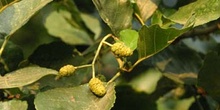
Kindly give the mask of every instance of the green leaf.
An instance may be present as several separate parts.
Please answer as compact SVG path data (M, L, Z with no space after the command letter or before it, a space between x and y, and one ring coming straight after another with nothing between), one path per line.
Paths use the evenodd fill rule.
M137 2L133 5L136 7L136 13L138 13L140 17L141 17L144 22L155 12L157 8L160 1L161 0L137 0L134 2Z
M133 50L135 50L137 48L138 36L139 38L138 32L137 32L134 30L128 29L124 29L126 30L122 30L120 33L120 37L119 38L123 43L124 41L125 45L129 47Z
M86 26L95 34L94 39L98 39L96 38L100 37L100 35L102 31L101 25L98 19L95 17L91 15L85 13L81 13L81 16Z
M175 40L176 38L188 30L189 30L189 28L181 29L180 30L173 28L166 28L168 29L162 28L158 25L152 25L154 26L146 27L148 26L143 26L139 32L138 48L137 46L139 57L139 62L157 53L162 50Z
M180 44L174 44L176 45L171 45L166 48L159 53L150 58L152 59L152 62L153 64L163 72L163 75L177 82L184 84L191 85L195 85L197 81L197 76L200 69L202 65L203 61L200 55L195 51L184 45Z
M208 94L209 95L214 99L218 101L219 104L220 100L220 85L219 81L220 77L220 71L219 67L220 63L220 58L219 53L215 52L212 52L208 54L207 55L204 62L203 66L200 71L198 75L198 86L199 86L205 89L205 90Z
M47 29L49 34L59 38L65 42L65 43L74 45L79 44L84 44L89 45L87 44L92 44L92 41L90 37L84 30L75 27L69 22L75 22L71 20L73 19L72 18L71 13L65 10L61 10L57 11L54 8L54 10L50 12L46 19L45 26ZM61 27L62 25L62 29Z
M114 84L111 84L107 86L107 93L102 97L98 97L93 94L90 90L88 86L88 84L85 84L80 86L68 88L58 88L44 92L38 94L34 102L37 110L71 110L110 110L113 106L116 96L115 98Z
M140 75L132 79L129 83L133 89L139 92L144 92L148 94L151 94L156 88L158 80L161 78L162 74L161 72L155 69L151 69L149 70L142 72L144 73L139 73Z
M171 96L173 98L163 98L165 97L160 98L157 102L158 108L158 110L189 110L189 109L191 106L194 101L195 103L195 99L196 98L192 97L181 99L176 99Z
M197 0L197 1L190 4L182 7L177 11L176 12L171 14L165 15L167 17L173 21L182 24L186 24L186 23L191 16L191 15L195 14L195 22L194 26L196 26L204 24L210 21L215 20L220 17L219 9L220 5L220 0ZM165 13L167 13L166 11Z
M151 20L151 25L153 25L157 24L161 26L163 25L162 17L162 13L159 11L154 11L156 12L152 15Z
M126 29L131 28L133 11L132 4L131 6L130 0L93 0L93 2L95 5L101 17L104 21L111 29L112 31L116 36L120 34L118 33L122 30Z
M73 87L74 85L74 87L79 85L83 83L86 80L83 78L88 77L91 75L91 68L84 68L82 69L76 70L74 74L70 76L66 77L63 77L58 80L54 80L55 78L55 76L49 75L44 77L37 81L39 85L39 87L44 89L48 87L48 88L61 87L71 87L69 86Z
M4 76L0 76L0 87L1 89L10 88L21 87L32 83L38 80L44 76L49 75L57 75L58 72L54 70L40 67L25 67L27 68L23 68L9 73Z
M14 100L9 100L11 101L0 102L0 106L1 110L18 110L19 107L19 110L27 110L28 106L26 101Z
M0 34L2 34L8 36L12 34L27 22L35 13L47 4L53 0L22 0L22 1L15 3L12 5L8 7L0 13Z

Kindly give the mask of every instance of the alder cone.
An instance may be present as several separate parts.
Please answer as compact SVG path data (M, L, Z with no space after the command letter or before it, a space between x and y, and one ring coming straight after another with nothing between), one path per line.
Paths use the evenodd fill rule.
M69 76L73 74L74 74L74 73L76 69L73 65L66 65L62 67L61 67L59 71L59 76Z
M111 51L116 55L120 57L127 57L132 55L133 53L133 51L127 46L122 42L117 42L113 44L111 48Z
M97 78L92 78L89 82L89 87L92 92L96 95L100 97L104 96L106 93L106 88L101 80Z

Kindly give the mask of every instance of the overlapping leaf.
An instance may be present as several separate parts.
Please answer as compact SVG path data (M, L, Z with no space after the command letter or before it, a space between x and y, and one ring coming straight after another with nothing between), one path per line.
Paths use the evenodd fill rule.
M146 71L145 71L138 76L131 80L132 81L128 83L132 86L132 88L135 90L140 92L144 92L148 94L151 94L156 88L158 80L160 79L162 75L161 72L155 69L151 69Z
M175 13L167 15L166 16L173 21L181 24L185 24L188 20L192 14L195 14L195 22L194 26L202 25L203 24L216 19L220 17L219 9L220 5L220 0L197 0L197 1L190 4L182 7L177 11Z
M126 44L125 45L129 47L133 50L135 50L137 47L138 38L139 36L137 31L129 29L124 29L126 30L122 30L120 33L120 37L119 37L122 42Z
M144 21L146 21L156 10L160 1L161 0L136 0L135 4L136 10L135 10L139 15L142 19Z
M129 0L93 0L93 2L95 5L101 17L104 21L111 29L114 34L119 35L119 33L121 30L131 28L131 24L133 12L133 9L131 4Z
M138 62L150 57L151 56L155 54L160 51L166 47L171 43L179 36L188 30L189 30L189 28L181 29L180 30L175 28L168 28L166 29L162 28L158 25L152 25L154 26L146 27L148 26L143 26L139 32L139 36L138 47L139 60Z
M22 1L15 3L12 5L8 7L0 13L0 34L5 35L7 36L12 34L27 22L30 18L31 17L39 10L47 4L53 0L22 0Z
M54 70L40 67L25 67L27 68L20 69L7 74L4 76L0 76L0 87L1 89L10 88L21 87L32 83L38 80L42 77L48 75L56 75L58 72Z
M107 86L107 93L102 97L98 97L93 94L90 90L88 86L88 84L86 84L79 86L71 88L59 88L55 89L40 93L36 96L35 103L34 101L37 110L64 110L62 109L69 110L109 110L112 108L115 101L115 94L114 85L113 83Z
M14 100L10 100L12 101L0 102L0 106L1 110L18 110L19 107L19 110L27 110L28 106L26 101Z
M47 29L49 34L53 35L54 36L62 39L65 43L74 45L77 44L92 44L92 41L89 35L83 30L75 27L70 24L69 22L73 22L71 17L71 13L65 10L60 10L59 12L55 10L51 12L46 19L45 26ZM59 27L62 26L62 28ZM55 18L57 19L54 19Z

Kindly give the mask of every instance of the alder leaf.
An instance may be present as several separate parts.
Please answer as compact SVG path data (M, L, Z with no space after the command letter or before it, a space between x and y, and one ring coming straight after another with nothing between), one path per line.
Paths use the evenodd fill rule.
M184 24L186 23L191 16L191 15L195 14L195 22L194 26L196 26L204 24L213 20L215 20L220 17L219 6L220 8L220 0L197 0L197 1L182 7L177 11L171 14L165 14L166 17L171 20L177 23ZM169 11L165 11L164 13L169 13Z
M34 66L32 67L28 67L20 69L17 70L6 74L5 76L0 76L0 89L13 88L17 87L21 87L32 83L38 80L44 76L49 75L57 75L58 72L55 70L39 67Z
M58 88L46 91L46 92L39 93L36 97L35 101L34 101L36 109L39 110L83 110L109 110L112 108L116 98L115 95L114 84L112 83L107 86L107 93L102 97L98 97L93 94L90 90L88 84L81 85L76 87L64 88Z
M157 8L160 1L161 0L136 0L134 6L137 8L135 8L136 10L135 11L137 12L144 22L155 12Z
M157 53L162 50L170 44L179 36L185 32L189 30L189 28L180 29L172 28L163 28L158 25L153 25L149 27L145 26L143 26L139 32L139 37L137 51L138 49L139 58L138 62L142 61L147 58L148 58L153 55Z
M72 18L71 13L65 10L62 10L58 11L54 10L50 12L46 19L45 23L45 27L46 27L49 34L59 38L63 41L68 44L74 45L81 44L86 44L84 45L92 44L92 41L90 37L84 30L75 27L69 22L74 22L74 20ZM62 28L60 27L61 25L62 27ZM57 19L54 19L55 18Z
M133 9L131 4L130 1L131 0L93 0L93 2L95 5L101 17L106 24L110 27L112 31L116 36L120 34L118 33L122 30L126 29L131 28L132 22Z
M122 30L120 33L120 37L119 37L122 42L126 44L125 45L129 47L133 50L135 50L137 47L138 38L139 36L137 31L129 29L124 29L126 30Z
M13 4L8 7L0 13L0 34L7 36L11 35L12 34L26 23L35 13L47 4L53 0L20 0L22 1Z
M27 110L28 106L26 101L16 100L11 100L9 101L4 101L2 102L1 100L0 105L1 110L18 110L19 107L19 110Z

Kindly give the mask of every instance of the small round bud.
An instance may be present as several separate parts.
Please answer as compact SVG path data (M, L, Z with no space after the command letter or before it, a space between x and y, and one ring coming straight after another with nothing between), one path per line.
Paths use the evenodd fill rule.
M92 78L89 82L89 87L92 92L96 95L100 97L104 96L106 93L106 88L101 80L97 78Z
M62 67L61 67L59 71L59 76L69 76L73 74L74 74L74 73L76 69L73 65L66 65Z
M116 55L120 57L124 57L131 56L133 54L133 50L132 50L122 42L117 42L113 44L111 48L111 51Z

